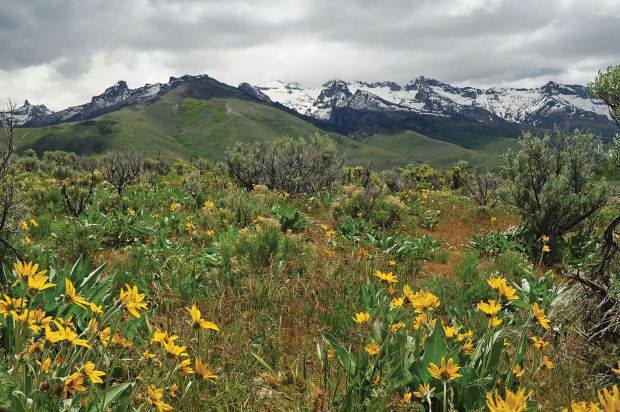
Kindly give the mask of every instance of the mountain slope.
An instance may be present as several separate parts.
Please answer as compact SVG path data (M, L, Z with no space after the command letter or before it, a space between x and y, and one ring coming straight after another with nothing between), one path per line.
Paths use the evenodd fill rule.
M186 82L168 90L149 102L130 106L87 120L48 126L25 128L28 133L21 149L31 148L40 153L47 150L68 150L80 153L100 153L110 150L140 150L152 156L160 156L169 158L201 156L216 160L223 160L227 149L237 142L252 142L264 139L271 139L284 135L307 138L315 133L324 131L301 117L249 97L235 88L230 88L207 77ZM360 141L335 133L330 133L350 163L367 163L371 161L379 168L418 162L426 162L439 166L445 166L461 159L490 162L496 161L493 156L472 151L410 132L400 134L368 136Z

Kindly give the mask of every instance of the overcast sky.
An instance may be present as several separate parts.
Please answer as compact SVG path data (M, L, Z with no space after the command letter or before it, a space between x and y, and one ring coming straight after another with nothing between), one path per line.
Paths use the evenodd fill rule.
M270 80L297 81L313 85L335 78L350 80L391 80L404 83L421 74L451 83L479 86L498 85L532 87L549 81L586 84L600 68L620 63L620 0L310 0L229 0L215 1L109 0L0 0L0 97L46 105L54 110L85 102L119 80L125 80L133 88L148 83L167 81L170 75L205 74L235 86L242 81L256 83Z

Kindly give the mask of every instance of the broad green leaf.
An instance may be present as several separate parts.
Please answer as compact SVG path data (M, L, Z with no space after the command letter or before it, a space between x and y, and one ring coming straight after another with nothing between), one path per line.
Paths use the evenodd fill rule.
M88 412L105 411L110 403L111 403L122 394L126 389L135 385L135 382L129 382L112 386L105 390L100 396L101 397L90 403Z

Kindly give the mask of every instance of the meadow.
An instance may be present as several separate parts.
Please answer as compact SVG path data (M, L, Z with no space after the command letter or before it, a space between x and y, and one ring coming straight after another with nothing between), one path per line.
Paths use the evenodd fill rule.
M596 267L603 246L602 233L619 210L613 193L583 224L556 235L539 234L525 223L518 207L491 197L483 202L462 184L477 174L463 163L445 170L413 165L397 177L362 167L343 167L337 184L304 193L257 182L245 190L226 165L202 160L192 163L142 159L139 173L121 189L105 181L105 159L97 159L92 167L85 166L82 158L66 152L49 152L41 157L29 152L15 160L9 173L14 183L15 231L11 234L12 248L4 248L0 308L0 404L15 410L445 410L620 410L617 331L588 338L599 301L573 274Z

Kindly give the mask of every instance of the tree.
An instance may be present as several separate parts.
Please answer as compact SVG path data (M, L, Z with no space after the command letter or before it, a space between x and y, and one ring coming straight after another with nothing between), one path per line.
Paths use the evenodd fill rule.
M606 71L600 71L594 81L588 84L588 90L590 94L603 100L609 107L611 117L620 128L620 65L607 67Z
M12 245L11 240L12 236L18 232L18 222L21 211L20 205L15 200L15 186L11 171L11 167L14 157L16 145L16 141L15 130L16 126L15 115L16 106L10 100L7 104L7 109L0 117L3 132L1 137L0 148L0 260L3 261L7 251L11 252L20 259L21 253Z
M115 187L119 196L122 197L124 189L138 180L142 171L143 165L142 153L131 151L129 152L112 152L105 155L101 161L101 172L104 179Z
M600 147L594 135L579 131L572 132L557 129L542 136L526 133L520 138L521 147L518 153L507 156L506 173L509 182L505 195L505 200L519 209L522 220L527 228L538 238L548 235L553 257L563 235L578 228L607 202L607 186L593 179L595 162L600 154Z

